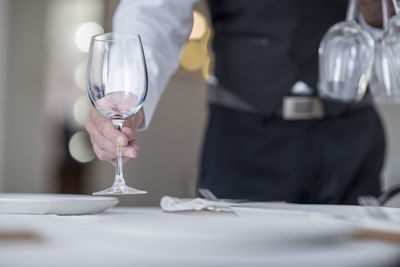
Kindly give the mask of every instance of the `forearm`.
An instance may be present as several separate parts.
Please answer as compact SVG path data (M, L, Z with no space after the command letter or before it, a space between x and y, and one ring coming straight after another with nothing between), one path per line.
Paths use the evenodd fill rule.
M194 3L199 0L161 0L155 1L151 0L125 0L120 2L119 6L114 16L113 25L113 30L118 32L133 32L141 35L145 53L148 73L148 89L147 98L143 107L143 123L140 129L147 128L160 97L170 78L179 66L179 56L181 49L187 40L192 26L192 12Z

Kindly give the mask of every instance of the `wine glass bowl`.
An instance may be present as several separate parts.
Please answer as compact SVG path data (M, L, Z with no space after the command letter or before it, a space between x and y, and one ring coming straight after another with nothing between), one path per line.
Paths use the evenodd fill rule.
M377 40L375 47L375 55L372 75L370 83L370 87L371 93L374 98L374 101L381 104L386 103L386 104L392 102L393 98L393 89L394 91L393 83L390 72L389 68L390 64L390 59L388 56L388 52L383 41L384 40Z
M139 99L135 94L122 92L113 92L100 99L97 100L94 104L96 108L103 116L113 120L125 120L129 118L134 114L136 114L141 107L139 104Z
M145 58L142 43L139 35L127 33L106 33L93 36L90 44L88 61L86 82L88 95L92 104L101 115L111 120L114 126L117 130L121 130L124 121L135 115L142 107L147 94L147 72ZM144 194L148 192L135 189L127 186L123 175L122 150L121 145L116 145L116 171L114 183L110 188L102 191L93 193L94 195Z
M352 102L361 100L366 91L370 77L374 56L374 41L370 35L365 31L355 21L344 21L332 26L325 35L322 40L319 49L319 72L318 91L321 97L340 102Z
M384 25L384 31L382 36L376 41L375 50L375 55L373 71L370 85L370 89L375 101L380 104L393 104L400 103L400 17L398 7L396 1L392 1L397 14L389 19L389 12L386 0L382 0L382 13Z
M318 50L319 60L319 69L318 92L321 97L334 101L347 103L361 100L365 93L370 79L374 56L374 41L371 35L363 29L355 20L356 0L350 0L349 2L345 21L337 23L331 27L323 37Z
M398 14L392 17L391 17L388 23L387 30L387 36L395 36L400 34L400 15Z

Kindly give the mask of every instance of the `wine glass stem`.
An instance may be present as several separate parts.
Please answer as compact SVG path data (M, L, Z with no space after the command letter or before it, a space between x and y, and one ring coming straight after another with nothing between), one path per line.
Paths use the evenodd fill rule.
M350 22L354 21L355 15L356 3L358 2L355 0L350 0L350 2L348 6L346 17L346 21Z
M387 30L388 21L388 17L390 16L388 12L388 4L387 0L382 0L382 13L383 25L383 29L386 30Z
M115 169L115 179L113 187L114 186L125 186L125 181L123 175L123 168L122 153L122 149L121 145L116 144L116 150ZM112 121L115 128L119 131L121 131L123 124L123 120L114 120Z
M392 0L393 6L394 6L395 14L399 14L400 10L399 5L397 1L398 0Z

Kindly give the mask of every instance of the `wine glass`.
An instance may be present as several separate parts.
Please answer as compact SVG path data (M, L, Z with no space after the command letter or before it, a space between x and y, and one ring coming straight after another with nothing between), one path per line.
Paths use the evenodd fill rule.
M115 128L120 131L125 120L136 114L142 108L147 92L147 71L144 53L140 36L136 34L120 33L104 33L92 37L90 45L87 69L87 75L86 79L87 91L91 102L100 114L111 120ZM97 195L144 194L147 191L137 190L126 185L123 174L122 149L120 145L116 145L115 179L114 184L109 188L92 194Z
M373 97L376 102L381 103L387 103L390 99L391 92L393 88L392 80L390 76L390 62L388 46L384 43L384 37L387 33L388 27L388 11L387 0L381 0L382 7L383 29L384 34L375 39L375 49L374 62L372 71L372 75L370 83L370 90Z
M400 13L397 1L393 0L393 4L396 15L389 19L389 13L387 0L382 0L382 11L384 31L382 37L376 41L375 56L373 71L370 86L371 92L376 102L382 104L391 104L400 103Z
M356 5L356 0L350 0L345 21L337 23L330 28L324 36L319 47L319 71L318 92L321 97L340 102L352 102L361 100L365 93L370 78L374 55L374 41L371 35L367 32L355 21L354 16Z

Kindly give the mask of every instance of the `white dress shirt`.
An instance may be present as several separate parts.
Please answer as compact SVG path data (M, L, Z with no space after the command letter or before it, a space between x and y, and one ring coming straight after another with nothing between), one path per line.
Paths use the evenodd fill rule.
M193 4L199 0L122 0L117 9L113 19L113 31L117 32L136 33L140 35L143 43L148 72L148 93L143 107L145 120L140 129L144 129L148 127L162 93L168 82L179 66L179 61L180 51L188 39L193 23Z
M113 32L119 32L136 33L141 36L144 48L148 72L148 91L147 98L143 106L145 122L141 125L140 130L146 129L149 125L159 100L169 80L179 66L179 58L181 49L187 41L193 24L193 6L199 0L122 0L117 9L113 19ZM313 90L305 83L299 80L292 88L293 93L309 94ZM368 26L365 21L361 19L362 26L368 31L376 33L376 29Z

